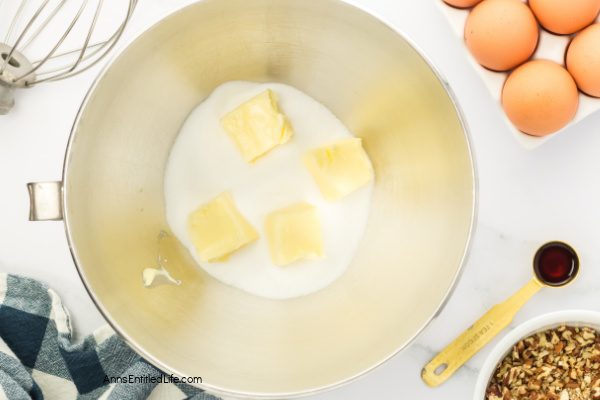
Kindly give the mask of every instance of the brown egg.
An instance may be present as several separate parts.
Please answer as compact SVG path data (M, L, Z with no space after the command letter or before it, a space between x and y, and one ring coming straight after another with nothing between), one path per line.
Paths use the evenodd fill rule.
M562 34L570 34L579 31L592 23L600 12L600 0L529 0L529 5L542 26L553 33Z
M522 65L511 73L505 83L502 94L502 104L508 117L518 129L525 133L536 136L544 136L559 130L570 122L576 114L579 102L579 94L575 82L569 73L560 65L554 62L545 60L535 60Z
M567 68L575 80L580 90L588 95L596 97L600 97L600 24L595 24L580 32L573 40L568 48L566 58Z
M444 0L445 3L454 7L461 8L469 8L474 6L481 2L483 0Z
M536 49L539 37L539 28L534 16L530 9L519 0L485 0L474 8L469 15L466 23L464 36L467 46L477 61L486 68L497 71L504 71L512 69L529 59Z

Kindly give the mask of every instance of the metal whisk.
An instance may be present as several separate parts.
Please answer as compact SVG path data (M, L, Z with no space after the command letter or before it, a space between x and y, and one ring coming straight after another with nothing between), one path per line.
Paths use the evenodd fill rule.
M128 23L139 0L118 0L119 5L123 7L120 15L114 15L114 9L107 10L103 0L0 0L0 114L7 114L14 105L14 96L16 88L27 88L42 82L54 81L68 78L89 69L105 57L116 44Z

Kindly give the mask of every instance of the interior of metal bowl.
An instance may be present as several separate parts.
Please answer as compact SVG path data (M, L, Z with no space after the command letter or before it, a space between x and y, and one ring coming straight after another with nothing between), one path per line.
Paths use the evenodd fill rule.
M73 131L65 164L64 201L67 230L79 272L103 314L137 351L166 372L203 378L202 388L231 395L280 398L310 393L345 382L377 365L408 344L442 306L458 276L471 233L474 211L474 176L468 140L455 105L437 75L405 39L371 15L337 0L209 0L190 5L158 23L127 47L98 80L84 104ZM275 81L296 86L328 107L362 140L377 173L372 209L364 239L346 273L326 289L304 297L284 301L259 298L223 284L206 275L183 250L177 249L169 268L182 285L145 289L142 284L142 269L156 265L158 233L168 229L164 214L163 177L169 150L187 115L218 85L230 80Z

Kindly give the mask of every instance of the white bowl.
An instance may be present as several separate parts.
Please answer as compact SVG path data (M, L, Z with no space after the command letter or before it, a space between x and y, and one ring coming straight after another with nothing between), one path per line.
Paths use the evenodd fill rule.
M507 354L511 351L514 344L521 340L533 334L549 329L555 328L563 324L574 326L588 326L595 329L600 330L600 312L581 310L566 310L542 315L532 319L520 325L507 334L495 347L490 354L484 364L479 374L475 387L473 400L481 400L485 399L485 393L489 382L497 366Z

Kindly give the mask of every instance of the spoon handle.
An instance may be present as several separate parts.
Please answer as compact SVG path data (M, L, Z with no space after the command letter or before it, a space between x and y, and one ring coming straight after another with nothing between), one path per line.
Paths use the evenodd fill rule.
M511 322L518 311L543 285L535 279L534 278L507 300L494 306L476 322L451 343L428 363L423 369L421 375L424 382L431 387L436 387L443 383L449 378L465 363Z

